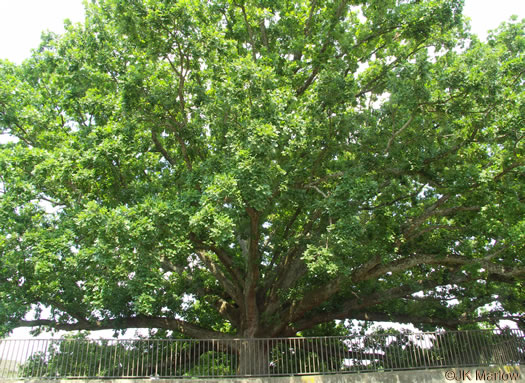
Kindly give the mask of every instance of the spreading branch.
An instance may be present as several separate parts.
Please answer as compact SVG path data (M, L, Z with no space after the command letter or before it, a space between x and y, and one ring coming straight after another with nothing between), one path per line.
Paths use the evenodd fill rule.
M85 330L90 331L116 329L139 328L160 328L169 330L173 330L194 338L223 339L227 339L232 338L232 335L206 329L182 320L162 317L140 316L133 317L105 320L93 322L62 323L52 320L47 319L27 320L21 320L16 323L16 327L38 327L42 326L64 331L74 331Z

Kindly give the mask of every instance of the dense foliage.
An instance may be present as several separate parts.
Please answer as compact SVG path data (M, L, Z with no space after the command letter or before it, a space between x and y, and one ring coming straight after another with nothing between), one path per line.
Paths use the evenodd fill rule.
M389 320L424 326L458 326L510 317L523 325L525 265L525 92L525 23L514 20L503 25L483 43L464 30L460 1L446 0L299 1L201 0L92 0L83 25L68 25L64 36L45 35L39 49L21 65L0 62L0 131L18 139L0 145L0 325L3 333L20 326L43 326L67 330L121 329L139 327L167 329L193 337L270 337L314 333L336 319Z

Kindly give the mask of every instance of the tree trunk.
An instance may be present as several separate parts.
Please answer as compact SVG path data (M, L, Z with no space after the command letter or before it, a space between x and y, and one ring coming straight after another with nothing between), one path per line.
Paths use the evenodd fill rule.
M249 376L268 375L270 371L268 342L264 339L246 339L241 341L238 352L239 354L237 371L237 375L242 376Z

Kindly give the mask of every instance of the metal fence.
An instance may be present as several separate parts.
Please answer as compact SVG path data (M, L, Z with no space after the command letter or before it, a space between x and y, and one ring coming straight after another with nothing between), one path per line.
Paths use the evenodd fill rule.
M0 378L113 378L139 378L143 377L176 378L203 377L208 378L251 376L270 376L349 373L397 370L498 365L516 365L525 364L525 334L518 330L477 330L473 331L416 333L394 332L361 336L211 340L147 339L123 340L112 339L0 340Z

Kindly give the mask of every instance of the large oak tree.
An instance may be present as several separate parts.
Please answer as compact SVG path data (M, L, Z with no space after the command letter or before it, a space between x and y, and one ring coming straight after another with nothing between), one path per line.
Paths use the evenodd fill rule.
M293 336L344 319L386 320L424 325L456 327L463 324L511 318L523 323L525 264L525 80L524 22L507 22L483 44L464 30L461 1L237 0L92 0L83 25L68 25L64 36L44 35L41 46L22 65L0 62L0 130L17 139L0 145L0 324L3 333L20 326L42 326L65 330L124 329L134 327L168 329L198 338Z

